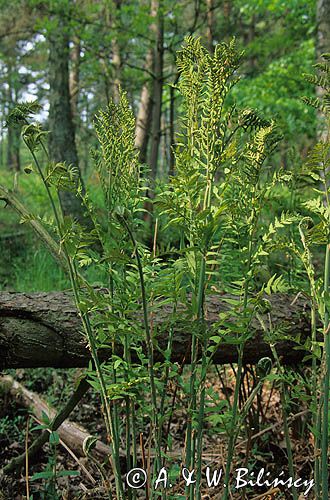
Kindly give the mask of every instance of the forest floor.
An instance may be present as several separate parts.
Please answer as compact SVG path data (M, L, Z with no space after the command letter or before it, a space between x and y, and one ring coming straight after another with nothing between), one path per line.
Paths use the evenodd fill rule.
M237 442L235 459L233 469L246 467L256 475L263 467L270 471L272 478L277 477L283 471L283 477L288 478L286 447L283 432L281 408L278 392L269 386L263 390L262 396L249 414L250 429L242 429L241 437ZM109 498L103 486L98 466L87 458L80 458L80 464L59 444L56 456L56 470L79 470L79 476L57 478L58 498L68 499L96 499ZM24 452L28 411L21 407L11 396L2 396L0 415L0 465L4 465L13 457ZM37 369L35 370L17 370L12 373L23 385L45 397L50 404L59 406L59 400L66 400L78 370L67 370ZM292 420L291 432L296 478L308 479L313 476L313 444L307 424L307 412L300 417ZM98 397L90 391L85 396L74 411L70 419L85 428L93 435L98 435L105 443L104 426ZM212 473L225 465L227 440L219 426L208 422L206 426L203 457L204 467L209 466ZM179 410L175 414L171 424L170 433L172 440L172 448L168 454L172 464L182 465L186 419L185 411ZM26 498L26 474L24 468L20 473L0 478L0 500L17 500ZM239 499L269 499L292 498L289 488L260 487L255 485L239 490L230 498ZM29 462L29 477L38 472L45 470L49 461L49 446L47 443L34 460ZM208 488L204 479L203 484L203 500L222 498L222 480L217 487ZM40 481L29 481L30 495L33 491L33 499L52 498L43 494L45 485ZM184 481L181 477L168 491L168 498L185 498L184 489ZM215 372L208 378L208 386L225 398L223 384ZM221 367L222 376L227 376L226 390L231 400L234 379L230 368ZM40 432L29 430L29 443ZM137 490L138 498L147 498L145 490ZM297 402L296 414L304 411L304 405ZM123 479L125 482L126 464L123 460ZM111 477L110 468L105 465L105 473ZM143 437L144 442L148 443L148 430ZM298 492L303 499L303 493L306 488L302 487ZM181 395L178 390L176 400L180 402ZM33 427L33 421L30 417L30 427ZM307 498L313 498L312 491Z
M269 385L264 388L261 396L252 407L237 443L233 470L244 467L256 474L264 467L271 472L271 478L278 477L283 470L283 477L289 477L287 466L287 453L283 431L283 421L279 393ZM2 290L25 291L62 289L68 286L46 255L31 244L31 236L22 234L23 227L11 218L0 222L2 263L0 267L0 281ZM100 499L109 497L103 487L99 467L88 458L79 459L87 471L88 475L66 449L58 445L56 453L56 471L80 471L79 476L57 478L59 498L68 499ZM37 393L55 408L60 408L69 397L77 374L77 370L34 369L30 370L9 370L10 374L28 389ZM0 469L12 458L24 452L29 411L8 395L0 394ZM313 477L313 443L305 402L295 401L290 404L289 415L291 419L290 428L296 477L305 480ZM214 413L206 420L203 459L204 466L216 471L225 466L227 451L226 423L220 413ZM106 443L100 401L93 391L88 391L69 419L86 428L93 436L98 435ZM186 418L184 397L178 389L176 393L176 409L169 431L172 443L168 456L172 466L176 464L178 470L183 463ZM232 401L234 385L233 367L221 367L208 375L208 387L224 401L228 398ZM45 481L30 481L33 474L45 471L51 455L47 443L34 460L29 462L29 490L34 500L47 498L53 500L52 496L45 496ZM0 478L0 500L17 500L27 498L26 473L24 469L19 473ZM238 490L231 498L252 499L250 500L292 498L289 487L281 489L254 486ZM223 494L222 480L217 488L208 488L203 478L203 499L221 499ZM167 492L167 499L185 498L184 481L179 479ZM253 376L247 372L246 383L242 389L241 406L251 391ZM31 430L35 424L30 416L28 439L29 444L41 430ZM143 442L148 444L148 429L143 429L142 422ZM138 498L147 498L145 490L138 490ZM123 459L122 468L124 482L127 466ZM105 466L106 477L110 477L110 466ZM169 402L175 389L169 387ZM297 491L302 499L305 487ZM312 491L307 498L314 498ZM293 416L302 413L298 419ZM188 367L185 375L189 377Z

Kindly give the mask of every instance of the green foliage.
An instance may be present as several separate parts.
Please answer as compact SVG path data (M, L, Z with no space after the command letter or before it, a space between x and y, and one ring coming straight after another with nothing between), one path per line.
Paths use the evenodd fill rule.
M126 209L133 214L139 202L140 174L140 167L138 163L138 153L134 147L135 129L135 121L134 116L130 107L125 93L122 93L119 104L110 103L105 111L100 111L95 120L94 124L101 151L95 151L94 155L96 162L96 166L104 196L105 202L109 215L112 215L115 210L121 210Z
M99 146L93 152L98 183L103 196L102 205L104 219L100 218L90 194L77 183L75 166L62 163L41 165L39 158L45 151L44 134L39 125L24 124L22 136L35 161L36 168L29 169L31 176L40 176L53 210L54 218L37 217L27 211L24 221L30 224L37 220L48 232L45 241L52 237L53 245L63 257L63 269L68 275L92 359L87 373L90 385L100 394L107 433L111 444L117 498L124 498L120 465L121 441L125 433L127 459L132 466L137 466L137 434L148 424L150 442L155 450L154 471L159 470L171 440L168 432L176 407L168 395L169 382L175 381L182 392L187 416L185 459L186 466L197 469L196 484L186 491L188 498L200 498L203 437L206 421L228 436L228 450L225 482L228 483L236 442L243 424L267 380L277 380L281 391L290 474L293 462L287 425L287 385L293 383L284 374L276 353L276 341L288 337L282 328L275 330L260 318L271 310L265 295L288 292L291 286L287 277L273 272L261 279L260 269L274 251L289 251L301 260L311 284L311 294L324 318L328 307L328 291L320 295L313 276L310 245L328 240L328 208L317 198L304 204L304 209L313 215L309 219L296 213L280 211L278 215L268 213L277 190L286 185L292 190L298 173L269 169L269 158L274 154L282 136L275 124L250 107L241 110L231 97L241 59L234 40L218 45L211 56L197 37L187 37L178 57L179 78L177 87L181 100L180 130L175 150L175 171L169 182L163 185L154 201L153 250L143 243L145 225L141 217L145 202L146 181L134 147L134 116L123 92L117 105L113 102L94 119ZM233 401L221 401L205 384L215 351L225 343L235 346L239 355ZM271 360L267 357L258 365L255 383L244 404L240 405L240 392L244 375L243 354L245 344L251 337L251 322L261 321L275 361L277 373L273 374ZM190 328L186 333L191 365L188 381L171 360L174 338L174 324L183 318ZM93 227L86 228L71 217L63 217L57 198L59 189L75 192L91 217ZM327 182L329 151L318 145L305 164L304 179ZM212 328L208 328L205 315L207 295L215 293L231 292L223 301L228 305ZM165 227L168 232L179 236L179 243L169 237L169 251L161 253L158 243L158 227ZM55 496L56 460L39 478L49 479L49 486ZM98 357L104 347L112 349L112 356L102 363ZM164 330L168 333L167 345L158 346L159 334ZM166 306L167 317L160 326L157 318ZM301 236L302 247L292 236L294 229ZM314 352L316 340L314 327L311 341ZM154 361L162 351L163 361ZM56 447L56 434L50 444ZM322 162L323 177L318 174ZM123 417L128 425L124 432ZM313 352L314 369L317 355Z
M77 470L57 470L57 448L60 443L60 439L59 434L55 431L49 432L49 443L50 451L47 464L44 470L40 472L34 473L30 479L32 483L35 481L44 480L43 490L37 492L42 500L58 500L61 498L61 494L57 484L57 479L61 477L77 476L81 473ZM34 430L43 430L48 428L50 423L48 416L44 413L44 423L34 427Z

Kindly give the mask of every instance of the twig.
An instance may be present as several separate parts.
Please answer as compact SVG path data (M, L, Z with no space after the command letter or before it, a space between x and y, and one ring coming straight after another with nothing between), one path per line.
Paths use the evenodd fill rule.
M61 438L59 441L60 443L67 451L82 469L88 478L91 482L91 483L95 485L96 483L96 481L81 461L75 454L66 444Z

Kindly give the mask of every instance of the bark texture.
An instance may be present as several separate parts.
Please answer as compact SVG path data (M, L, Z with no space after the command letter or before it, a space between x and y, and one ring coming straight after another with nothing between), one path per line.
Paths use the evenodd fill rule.
M158 65L155 60L158 53L158 45L159 35L163 36L159 31L158 15L159 9L159 0L152 0L151 4L150 17L154 19L149 28L156 42L156 49L149 48L147 52L144 68L148 75L152 75L152 82L150 82L150 78L143 84L140 97L140 101L137 115L135 133L135 146L139 151L139 159L141 163L145 163L147 160L147 153L149 137L152 125L153 103L153 99L151 93L151 87L153 87L153 93L156 86L159 92L159 85L155 84L154 81L157 77L155 73L156 67Z
M140 102L137 115L135 131L135 146L139 151L139 159L141 163L145 163L147 158L147 151L149 134L148 134L150 126L151 119L152 101L149 88L150 84L149 81L144 83L141 91ZM153 55L151 50L149 50L146 57L145 69L151 72L152 66Z
M78 117L78 106L80 78L80 60L81 44L80 40L77 36L72 39L73 45L70 54L70 61L71 61L69 77L69 85L70 97L71 113L74 125L77 125Z
M322 55L326 53L330 53L330 0L317 0L317 17L316 44L316 57L318 62L322 62ZM325 141L328 139L328 131L326 122L322 113L318 111L317 130L318 140ZM317 96L321 98L324 96L324 89L317 87L316 92Z
M7 164L10 169L16 171L20 171L21 166L20 157L20 129L16 126L10 125L7 129ZM18 71L10 62L7 66L7 76L8 88L7 92L8 114L14 108L18 100L17 90L16 86L17 75L14 74Z
M5 368L51 367L62 368L87 366L90 359L80 320L70 294L65 292L39 293L14 293L0 292L0 367ZM292 338L306 338L310 333L310 308L306 299L279 294L270 298L270 311L263 316L264 324L269 324L269 313L273 327L285 328ZM179 319L175 325L172 361L189 363L190 342L193 325L191 320L186 319L183 307ZM265 339L260 321L254 320L251 325L251 339L246 343L244 354L244 363L255 363L264 356L272 356L269 346ZM163 359L161 351L166 349L168 338L169 323L168 319L171 309L169 304L163 308L154 320L154 324L158 324L159 333L155 342L155 361ZM297 343L286 340L279 340L276 345L277 351L285 364L295 364L302 360L306 353L299 349L294 348ZM227 308L224 296L214 295L207 298L207 324L210 329L219 318L219 313ZM235 345L223 342L214 354L214 361L218 365L237 361L237 350ZM111 348L100 351L100 358L107 358L111 353ZM133 350L132 356L133 362L135 353ZM120 355L120 349L116 353Z
M161 124L162 104L163 82L163 68L164 46L164 22L161 2L158 0L152 2L154 9L157 13L155 17L156 21L155 29L156 41L154 56L154 67L153 94L152 116L151 131L151 142L150 159L151 175L153 180L155 180L157 176L158 155L161 136Z
M49 149L51 160L56 163L61 162L65 162L78 168L78 158L75 140L75 130L72 113L70 98L69 75L69 30L64 13L62 18L59 14L56 18L57 26L52 31L49 36L49 84L50 88L49 95L49 123L51 132L49 143ZM60 196L62 208L65 215L70 215L75 217L82 222L84 221L83 211L79 200L74 193L66 191L61 191Z
M208 48L210 52L213 52L214 29L214 11L215 7L214 4L214 0L206 0L206 6L207 10L206 19L207 20L206 27L206 36L207 40Z
M121 66L122 66L120 45L118 39L118 34L111 39L112 56L113 76L113 98L115 103L118 103L120 99L121 75ZM121 0L114 0L113 5L113 18L110 26L116 30L118 30L118 19L120 16Z
M330 50L330 0L317 0L317 23L316 42L317 58L319 59L323 53L328 53Z

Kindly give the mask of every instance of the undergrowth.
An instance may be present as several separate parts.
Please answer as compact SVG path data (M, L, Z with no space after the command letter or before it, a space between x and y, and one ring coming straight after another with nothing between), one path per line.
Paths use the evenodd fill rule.
M179 80L177 86L182 114L175 152L176 174L149 199L148 172L139 162L134 145L135 121L125 93L97 115L94 124L99 146L93 153L99 195L94 199L80 184L76 166L52 162L47 153L44 130L30 119L38 109L37 103L23 103L12 111L8 121L22 127L22 137L35 162L26 171L40 180L52 211L31 210L17 203L18 193L1 188L1 197L21 214L23 222L33 224L37 233L60 267L43 282L50 258L39 249L30 262L30 272L35 275L34 286L43 283L43 288L63 287L69 281L82 322L82 329L91 354L91 363L85 373L88 382L100 397L106 432L111 449L110 463L114 477L103 482L109 498L137 498L137 490L128 486L127 472L137 466L147 470L144 490L148 498L183 498L198 499L202 497L205 466L205 437L213 424L226 442L226 456L223 460L223 481L219 488L224 500L234 493L233 470L238 440L245 437L249 421L260 426L264 389L271 385L278 393L281 406L288 476L295 477L290 414L301 399L312 416L307 426L314 442L316 498L328 498L328 414L330 351L328 305L330 271L328 186L329 164L329 142L319 142L299 171L293 152L293 169L271 168L270 160L281 140L281 134L274 122L250 108L242 110L227 104L227 97L238 80L237 73L242 57L233 42L219 44L211 56L197 37L188 37L178 56ZM310 377L285 368L278 354L278 342L291 339L285 328L272 322L272 295L299 292L307 294L312 304L311 337L295 340L297 347L305 350L312 365ZM223 384L223 375L217 368L216 356L223 346L231 346L236 361L234 390L221 400L208 384L208 377L215 371ZM248 371L244 362L244 349L252 339L255 324L261 325L271 356L260 358L255 368ZM91 228L62 213L59 192L64 190L74 193L94 224ZM185 414L185 436L181 470L172 454L175 450L171 424L180 410ZM318 67L325 75L316 82L326 90L324 100L308 102L329 114L328 64ZM164 486L164 466L175 480L182 474L185 482L173 496ZM212 299L226 304L210 327L208 320L208 300ZM246 451L245 464L257 463L258 449L250 447ZM314 246L326 247L325 263L321 264L320 251L315 252L319 260L315 267ZM179 329L184 333L184 347L180 353L176 340ZM52 461L51 489L56 492L56 464ZM112 356L104 362L100 355L104 347L112 348ZM300 494L298 482L293 484L291 492L295 500ZM17 275L17 286L25 290L29 284ZM94 443L91 439L83 449L88 457ZM146 208L151 202L153 210L145 217ZM57 437L54 433L52 443L56 452ZM322 266L325 277L317 275ZM145 233L149 223L150 239Z

